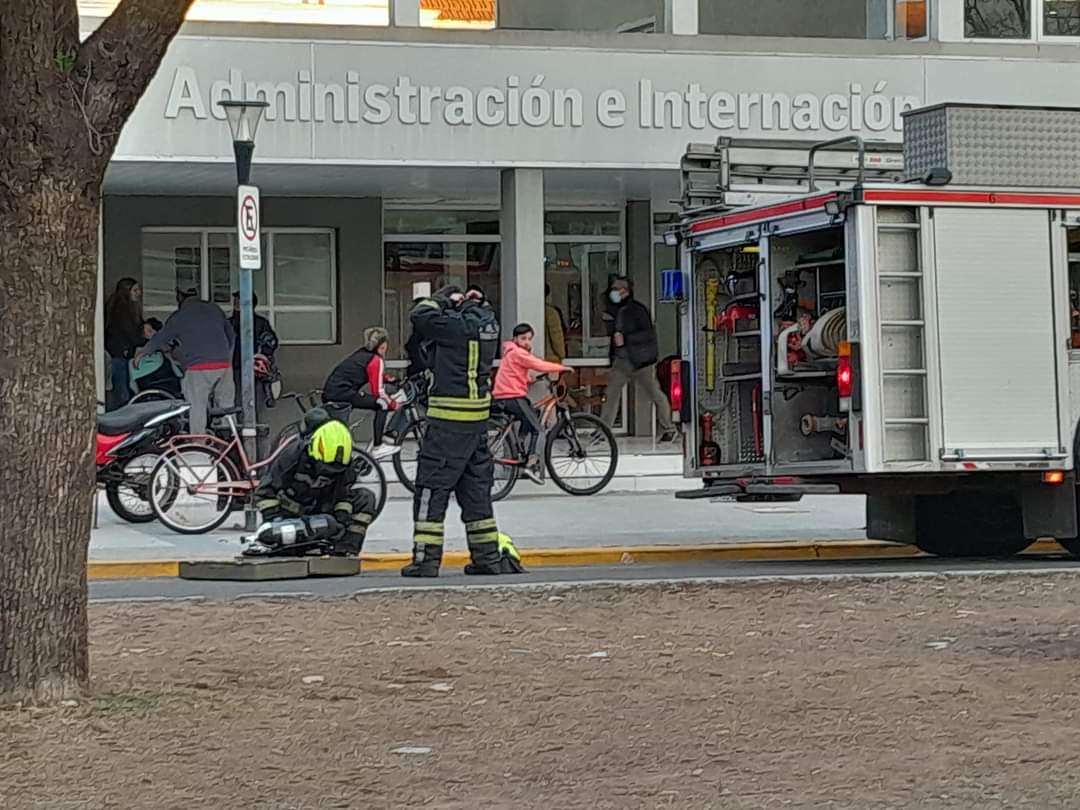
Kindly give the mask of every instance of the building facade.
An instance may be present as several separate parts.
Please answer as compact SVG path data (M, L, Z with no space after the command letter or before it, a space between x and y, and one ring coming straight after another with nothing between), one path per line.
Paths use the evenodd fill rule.
M207 298L228 307L237 282L231 144L219 100L259 97L270 103L258 136L253 179L263 190L264 268L255 279L261 308L283 338L280 360L288 390L317 388L336 361L355 348L365 327L384 323L392 334L394 359L402 359L409 303L422 284L479 283L498 306L506 332L515 322L545 323L545 287L565 326L565 353L577 371L585 404L598 408L606 375L607 339L601 315L610 278L627 274L656 315L663 355L676 351L675 313L655 301L659 272L677 261L660 238L679 194L679 161L687 144L727 137L816 141L851 133L892 143L900 139L903 111L942 101L1069 106L1080 74L1080 0L840 0L816 6L795 0L552 0L341 2L328 0L200 0L121 137L106 179L100 252L103 295L124 275L142 280L148 316L170 313L176 286L198 286ZM648 406L625 402L621 428L639 435L653 430ZM113 0L86 0L82 28L89 33Z

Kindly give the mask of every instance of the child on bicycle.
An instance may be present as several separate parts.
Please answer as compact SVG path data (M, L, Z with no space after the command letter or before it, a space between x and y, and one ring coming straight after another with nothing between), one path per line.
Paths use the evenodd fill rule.
M569 367L556 363L546 361L532 354L534 331L529 323L521 323L514 327L511 340L503 344L501 363L496 374L493 388L494 410L510 415L518 422L520 430L528 436L528 461L524 473L530 480L541 484L540 464L537 446L541 431L539 416L528 397L528 388L531 382L529 372L534 371L543 374L558 374L571 371Z

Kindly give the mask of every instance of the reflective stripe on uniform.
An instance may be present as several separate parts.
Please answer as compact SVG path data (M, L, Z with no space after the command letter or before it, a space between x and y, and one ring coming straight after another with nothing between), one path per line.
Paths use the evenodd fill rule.
M255 501L256 510L263 511L280 506L280 500L276 498L268 498Z
M490 530L482 532L471 532L467 533L467 540L470 545L481 543L497 543L499 536L498 530Z
M416 532L434 533L443 534L445 530L445 524L441 522L427 522L421 521L416 523L414 528Z
M487 421L490 417L490 413L486 410L482 412L464 412L432 407L428 409L427 414L430 418L446 421L466 423L483 422Z
M347 501L340 501L335 503L333 509L334 512L345 512L352 514L353 510L353 506L351 502Z
M479 397L429 396L429 406L438 407L451 408L461 410L486 410L490 409L491 403L491 397L488 395L484 397Z
M371 515L364 513L353 514L352 519L352 523L359 523L364 525L368 525L373 522L373 518Z
M413 537L414 543L432 545L443 545L444 539L441 534L430 534L418 532L415 532Z
M466 523L465 527L468 532L472 532L487 529L493 529L497 528L497 524L496 520L493 516L492 518L483 519Z
M479 398L477 381L479 360L479 341L471 340L468 343L468 357L467 376L470 398L474 400Z
M431 490L427 488L421 488L418 511L418 520L423 521L427 520L430 507Z

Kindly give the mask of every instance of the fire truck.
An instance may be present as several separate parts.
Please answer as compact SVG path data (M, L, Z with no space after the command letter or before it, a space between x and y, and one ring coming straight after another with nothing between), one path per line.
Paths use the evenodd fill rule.
M672 371L669 395L683 430L685 474L702 482L677 497L748 500L796 500L808 494L866 494L869 537L915 544L926 552L946 556L997 556L1017 553L1039 538L1055 538L1079 556L1075 461L1080 397L1080 110L943 104L906 113L902 145L868 144L854 136L816 145L721 140L714 146L691 145L684 156L682 213L664 239L681 247L681 271L665 279L666 297L680 306L682 356Z

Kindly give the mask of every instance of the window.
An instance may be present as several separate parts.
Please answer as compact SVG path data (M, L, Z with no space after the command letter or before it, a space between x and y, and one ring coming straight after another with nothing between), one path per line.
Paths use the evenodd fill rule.
M656 22L664 19L664 0L592 0L585 2L577 0L498 0L498 28L533 30L630 32L651 33L657 30Z
M1080 37L1080 0L1043 0L1042 30L1044 37Z
M1032 0L964 0L964 25L965 37L976 39L1027 39L1032 36L1031 23L1031 12Z
M666 270L680 269L680 253L678 247L666 245L663 234L680 220L677 214L654 214L653 257L653 293L652 298L655 322L661 358L679 352L679 329L678 306L668 303L660 303L658 298L661 287L661 274Z
M610 339L605 314L608 308L607 294L612 280L624 273L622 254L622 213L615 211L593 211L589 212L548 212L545 216L545 280L551 291L551 302L562 312L566 327L566 348L568 357L607 359Z
M259 301L258 312L268 317L283 344L325 344L336 342L336 253L333 231L326 229L264 229L262 237L263 269L254 273L254 290ZM165 319L176 309L176 289L197 288L203 297L231 312L233 292L237 290L239 277L236 234L230 229L144 229L142 236L142 264L145 314Z
M450 284L463 288L471 284L479 285L497 312L500 299L500 260L499 213L494 211L415 210L402 209L384 211L384 323L390 335L390 358L405 359L404 345L411 332L408 315L413 300L424 288L433 291Z

